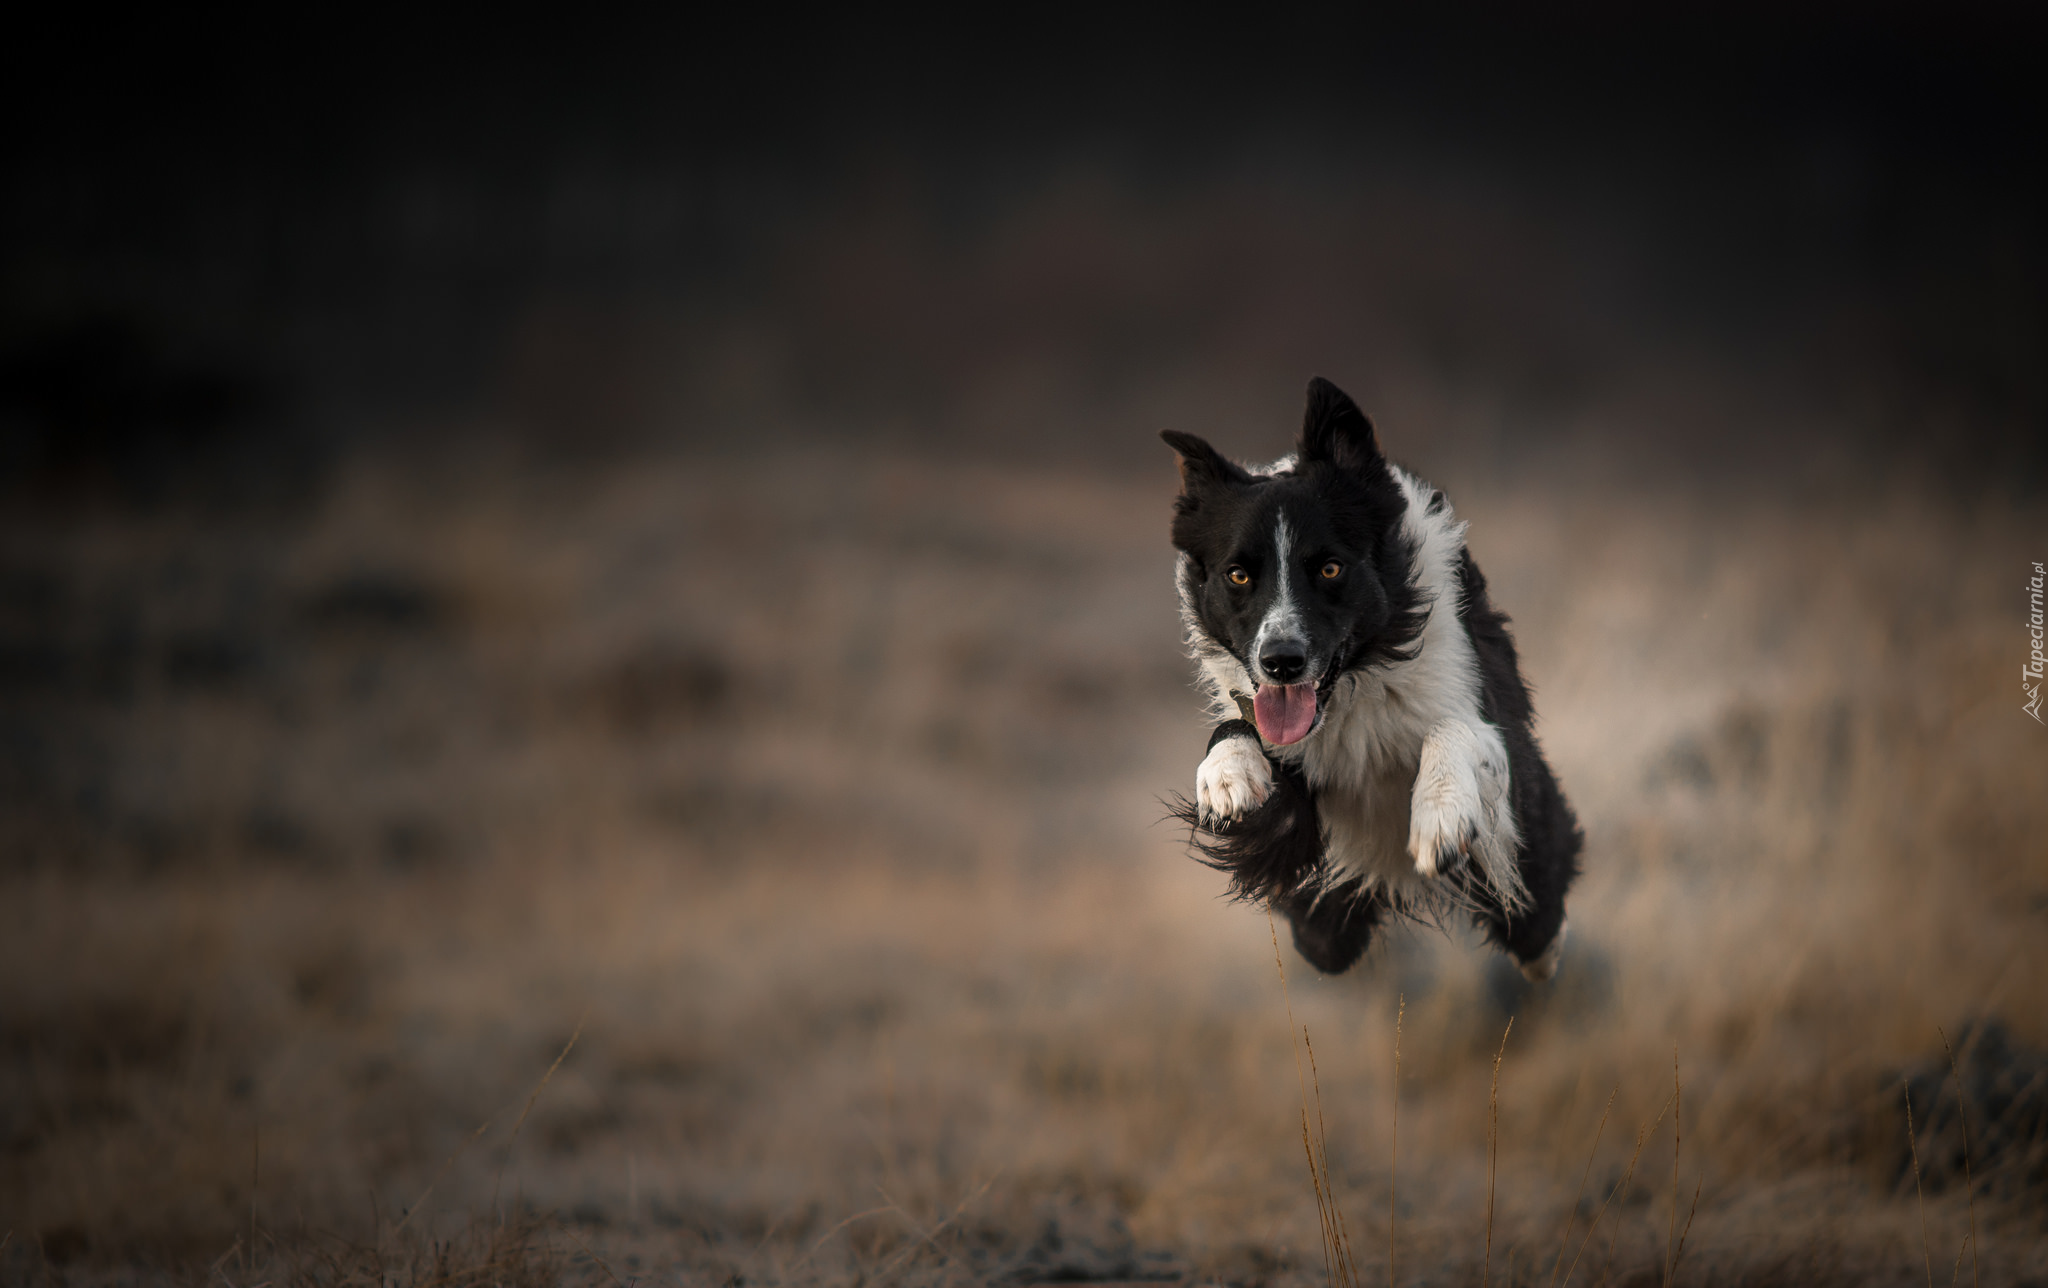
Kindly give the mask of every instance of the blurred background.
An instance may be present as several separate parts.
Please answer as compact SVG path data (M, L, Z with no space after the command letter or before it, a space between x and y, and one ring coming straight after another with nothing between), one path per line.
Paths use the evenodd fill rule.
M1184 16L1044 12L1011 22L683 15L172 14L24 26L8 43L0 279L0 1269L9 1280L529 1281L1312 1282L1327 1277L1298 1116L1315 1095L1361 1281L1550 1275L1554 1258L1660 1282L1689 1220L1686 1272L1741 1282L1902 1282L1959 1253L2008 1283L2048 1275L2048 737L2022 713L2029 575L2048 554L2048 281L2038 14L1990 3L1949 9L1480 7L1199 24ZM1547 748L1590 834L1570 953L1554 988L1531 992L1458 929L1397 931L1351 976L1320 981L1222 888L1163 819L1206 740L1171 598L1169 426L1254 460L1286 451L1310 374L1332 377L1373 413L1388 453L1447 490L1521 642ZM1498 1204L1488 1202L1489 1074L1512 1015L1498 1093ZM1291 1031L1314 1034L1320 1092L1297 1087Z

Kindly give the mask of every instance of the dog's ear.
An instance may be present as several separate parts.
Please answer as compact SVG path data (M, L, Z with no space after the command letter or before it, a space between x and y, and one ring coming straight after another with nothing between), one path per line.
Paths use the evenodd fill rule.
M1174 430L1162 430L1161 438L1178 453L1183 496L1191 496L1221 485L1249 482L1249 476L1240 467L1226 459L1204 440L1194 435Z
M1347 395L1326 379L1314 377L1308 386L1306 411L1299 445L1300 457L1305 462L1327 462L1347 471L1362 472L1383 462L1372 422Z

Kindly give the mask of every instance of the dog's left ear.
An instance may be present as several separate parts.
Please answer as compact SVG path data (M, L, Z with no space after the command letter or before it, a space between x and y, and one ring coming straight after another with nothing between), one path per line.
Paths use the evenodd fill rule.
M1299 446L1301 460L1310 462L1322 461L1352 472L1362 472L1383 462L1372 423L1350 397L1326 379L1314 377L1308 386L1307 405Z

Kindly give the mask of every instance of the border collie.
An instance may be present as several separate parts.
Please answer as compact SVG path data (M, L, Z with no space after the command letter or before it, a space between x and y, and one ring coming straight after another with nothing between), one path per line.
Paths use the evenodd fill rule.
M1161 437L1178 453L1182 484L1172 528L1180 606L1189 645L1221 718L1197 773L1195 798L1174 805L1204 860L1230 875L1233 893L1284 913L1301 956L1324 973L1340 973L1356 963L1389 913L1432 918L1464 911L1536 981L1554 974L1565 937L1565 902L1584 837L1532 733L1533 711L1505 616L1495 609L1445 494L1384 459L1369 419L1333 383L1313 379L1297 452L1265 467L1241 468L1194 435L1166 430Z

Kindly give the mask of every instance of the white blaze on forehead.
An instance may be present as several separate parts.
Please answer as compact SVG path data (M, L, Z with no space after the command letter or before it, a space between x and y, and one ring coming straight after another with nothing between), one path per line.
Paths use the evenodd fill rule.
M1275 596L1254 638L1251 659L1255 665L1271 642L1285 640L1306 644L1305 633L1299 609L1292 594L1291 577L1292 551L1294 535L1284 513L1277 516L1274 533L1276 589Z

